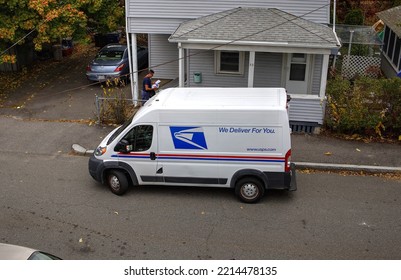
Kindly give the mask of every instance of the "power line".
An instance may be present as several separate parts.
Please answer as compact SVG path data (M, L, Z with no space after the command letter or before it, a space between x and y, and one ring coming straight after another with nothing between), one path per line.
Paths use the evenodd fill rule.
M197 55L211 51L231 44L259 34L265 32L282 25L299 19L313 13L330 5L331 4L326 4L299 16L295 16L291 19L286 19L285 21L269 27L244 36L230 41L225 43L220 44L208 49L196 52L196 53L186 55L182 58L173 59L153 66L149 66L149 68L156 69L159 67L172 63ZM68 89L54 93L52 95L60 94L73 91L75 90L84 89L92 86L101 84L103 82L96 82L90 84L73 88ZM135 73L139 73L148 69L139 69L141 70L130 72L129 74L123 75L123 77L128 76ZM188 33L192 31L203 27L212 23L213 22L208 22L203 25L189 31L183 34L183 35ZM239 10L234 10L232 14L237 12ZM225 17L231 14L229 14L224 16ZM39 96L36 98L40 98Z
M38 27L37 27L33 29L28 33L22 37L16 42L12 45L3 51L0 55L1 56L3 55L18 44L31 34L36 30L37 30Z

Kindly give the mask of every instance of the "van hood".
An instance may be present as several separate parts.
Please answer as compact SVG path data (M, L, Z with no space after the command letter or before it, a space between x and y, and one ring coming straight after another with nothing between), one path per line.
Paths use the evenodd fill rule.
M99 146L103 147L107 146L107 143L110 138L119 127L116 128L109 133L101 142L99 145Z

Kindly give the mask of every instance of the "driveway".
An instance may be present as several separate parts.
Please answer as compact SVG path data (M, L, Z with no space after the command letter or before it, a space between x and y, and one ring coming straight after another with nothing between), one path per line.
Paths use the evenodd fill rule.
M18 117L24 119L33 119L54 121L57 120L64 120L89 123L91 121L96 119L96 112L95 99L96 95L102 96L103 92L103 87L99 84L91 84L86 78L85 74L87 64L96 54L97 48L86 46L78 46L75 51L71 56L65 57L60 61L55 61L51 60L37 63L25 74L25 72L19 73L20 77L20 86L14 90L8 91L0 102L0 115L9 115ZM130 85L123 87L117 87L112 90L121 92L131 99L131 94ZM0 85L3 88L7 85Z

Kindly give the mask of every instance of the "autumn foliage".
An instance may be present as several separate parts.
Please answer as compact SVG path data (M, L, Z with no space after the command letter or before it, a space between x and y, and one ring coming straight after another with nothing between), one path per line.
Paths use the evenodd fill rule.
M0 0L0 62L12 62L14 58L10 55L4 52L4 50L15 43L23 44L26 40L33 38L33 42L36 50L41 50L44 43L55 43L60 42L61 38L67 37L71 37L77 34L83 34L89 22L94 22L105 30L118 27L124 20L124 9L117 0L65 0L61 1L57 0ZM99 15L107 14L107 19L99 18Z

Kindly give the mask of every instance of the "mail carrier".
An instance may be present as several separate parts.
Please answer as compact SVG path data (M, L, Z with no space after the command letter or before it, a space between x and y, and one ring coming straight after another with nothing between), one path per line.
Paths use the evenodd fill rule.
M162 185L218 187L233 188L241 201L250 203L257 202L268 189L283 189L292 191L296 190L295 166L291 161L291 147L289 121L286 107L287 97L285 89L281 88L174 88L161 91L147 102L125 124L111 132L101 143L89 160L89 172L94 179L108 185L113 193L123 195L131 185Z

